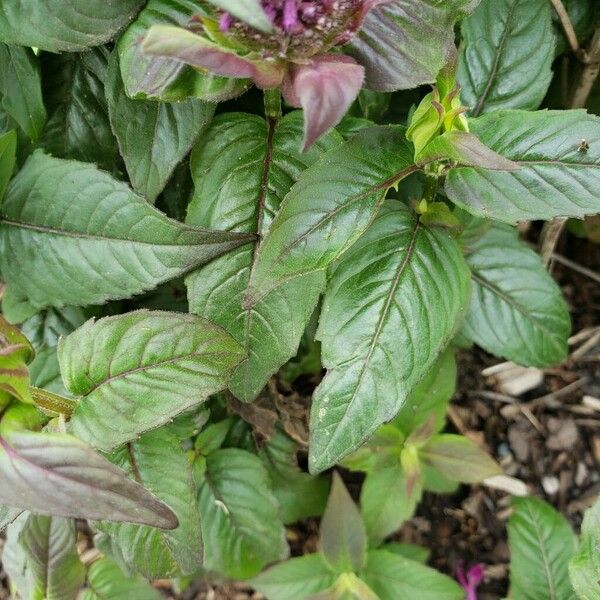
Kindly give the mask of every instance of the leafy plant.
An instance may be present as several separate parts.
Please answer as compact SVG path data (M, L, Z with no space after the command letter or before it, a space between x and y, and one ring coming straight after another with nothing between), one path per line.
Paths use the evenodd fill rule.
M7 530L2 563L20 597L55 600L96 599L159 597L145 579L170 578L180 590L197 577L247 579L271 600L309 598L472 599L482 574L479 564L459 578L461 585L425 565L428 551L390 539L417 508L423 490L446 494L502 472L482 446L449 430L444 417L456 386L455 348L476 344L494 355L526 366L549 367L566 359L571 323L560 289L515 227L521 221L583 218L600 212L600 118L581 109L592 93L585 92L597 51L593 6L569 6L578 36L591 40L571 110L557 110L553 59L567 48L547 0L284 0L123 0L119 2L38 0L25 10L22 0L2 0L0 24L0 527ZM538 500L517 498L510 524L512 598L597 597L598 505L585 516L580 545L563 517ZM319 552L291 558L285 526L321 516ZM359 473L354 503L339 475L325 472L336 465ZM80 549L95 546L94 561Z

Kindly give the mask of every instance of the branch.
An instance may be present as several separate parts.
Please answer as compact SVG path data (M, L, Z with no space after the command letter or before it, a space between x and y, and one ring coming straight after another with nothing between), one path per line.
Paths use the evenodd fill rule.
M594 33L589 49L583 53L582 61L584 65L581 75L573 95L573 99L571 104L573 108L583 108L586 104L595 82L600 72L600 22L599 22Z
M566 36L570 46L574 53L578 53L580 49L579 43L575 31L568 13L562 1L563 0L550 0L554 7L559 17Z

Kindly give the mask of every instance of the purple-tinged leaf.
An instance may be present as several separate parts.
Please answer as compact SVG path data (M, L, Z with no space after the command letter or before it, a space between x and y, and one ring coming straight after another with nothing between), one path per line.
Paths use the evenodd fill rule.
M200 69L204 69L219 75L236 78L252 78L258 87L265 88L276 87L281 83L283 76L283 70L281 65L273 60L254 60L236 55L234 51L222 48L210 41L183 28L157 25L151 28L147 35L142 47L144 52L150 55L172 58Z
M34 358L34 350L27 338L15 327L6 321L4 317L0 315L0 408L8 402L9 397L14 397L24 402L32 403L29 388L29 373L26 365Z
M351 58L339 55L328 55L316 58L312 63L293 66L284 83L284 95L287 101L294 106L303 108L305 119L303 149L307 149L322 135L339 123L360 92L364 78L364 69Z
M34 408L21 405L10 409L4 416L0 429L0 503L46 515L133 522L169 529L177 527L178 522L173 512L140 485L128 479L124 473L97 453L85 443L72 436L64 434L32 432L24 429L20 423L25 418L30 418Z

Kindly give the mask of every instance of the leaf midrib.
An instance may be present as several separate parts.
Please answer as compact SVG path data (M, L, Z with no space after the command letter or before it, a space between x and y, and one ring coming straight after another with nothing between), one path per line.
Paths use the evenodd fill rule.
M543 542L543 538L535 514L531 511L529 506L527 506L527 511L529 514L538 542L546 573L546 577L550 594L550 600L556 600L556 590L551 570L549 558L547 555L546 548Z

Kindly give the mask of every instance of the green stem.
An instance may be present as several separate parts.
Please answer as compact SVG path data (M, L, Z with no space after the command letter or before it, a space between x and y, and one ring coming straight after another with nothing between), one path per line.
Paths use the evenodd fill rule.
M269 119L279 120L282 115L281 93L279 89L280 88L264 89L264 102L265 116Z
M36 405L43 409L70 417L74 410L78 402L39 388L33 387L30 388L31 395Z

